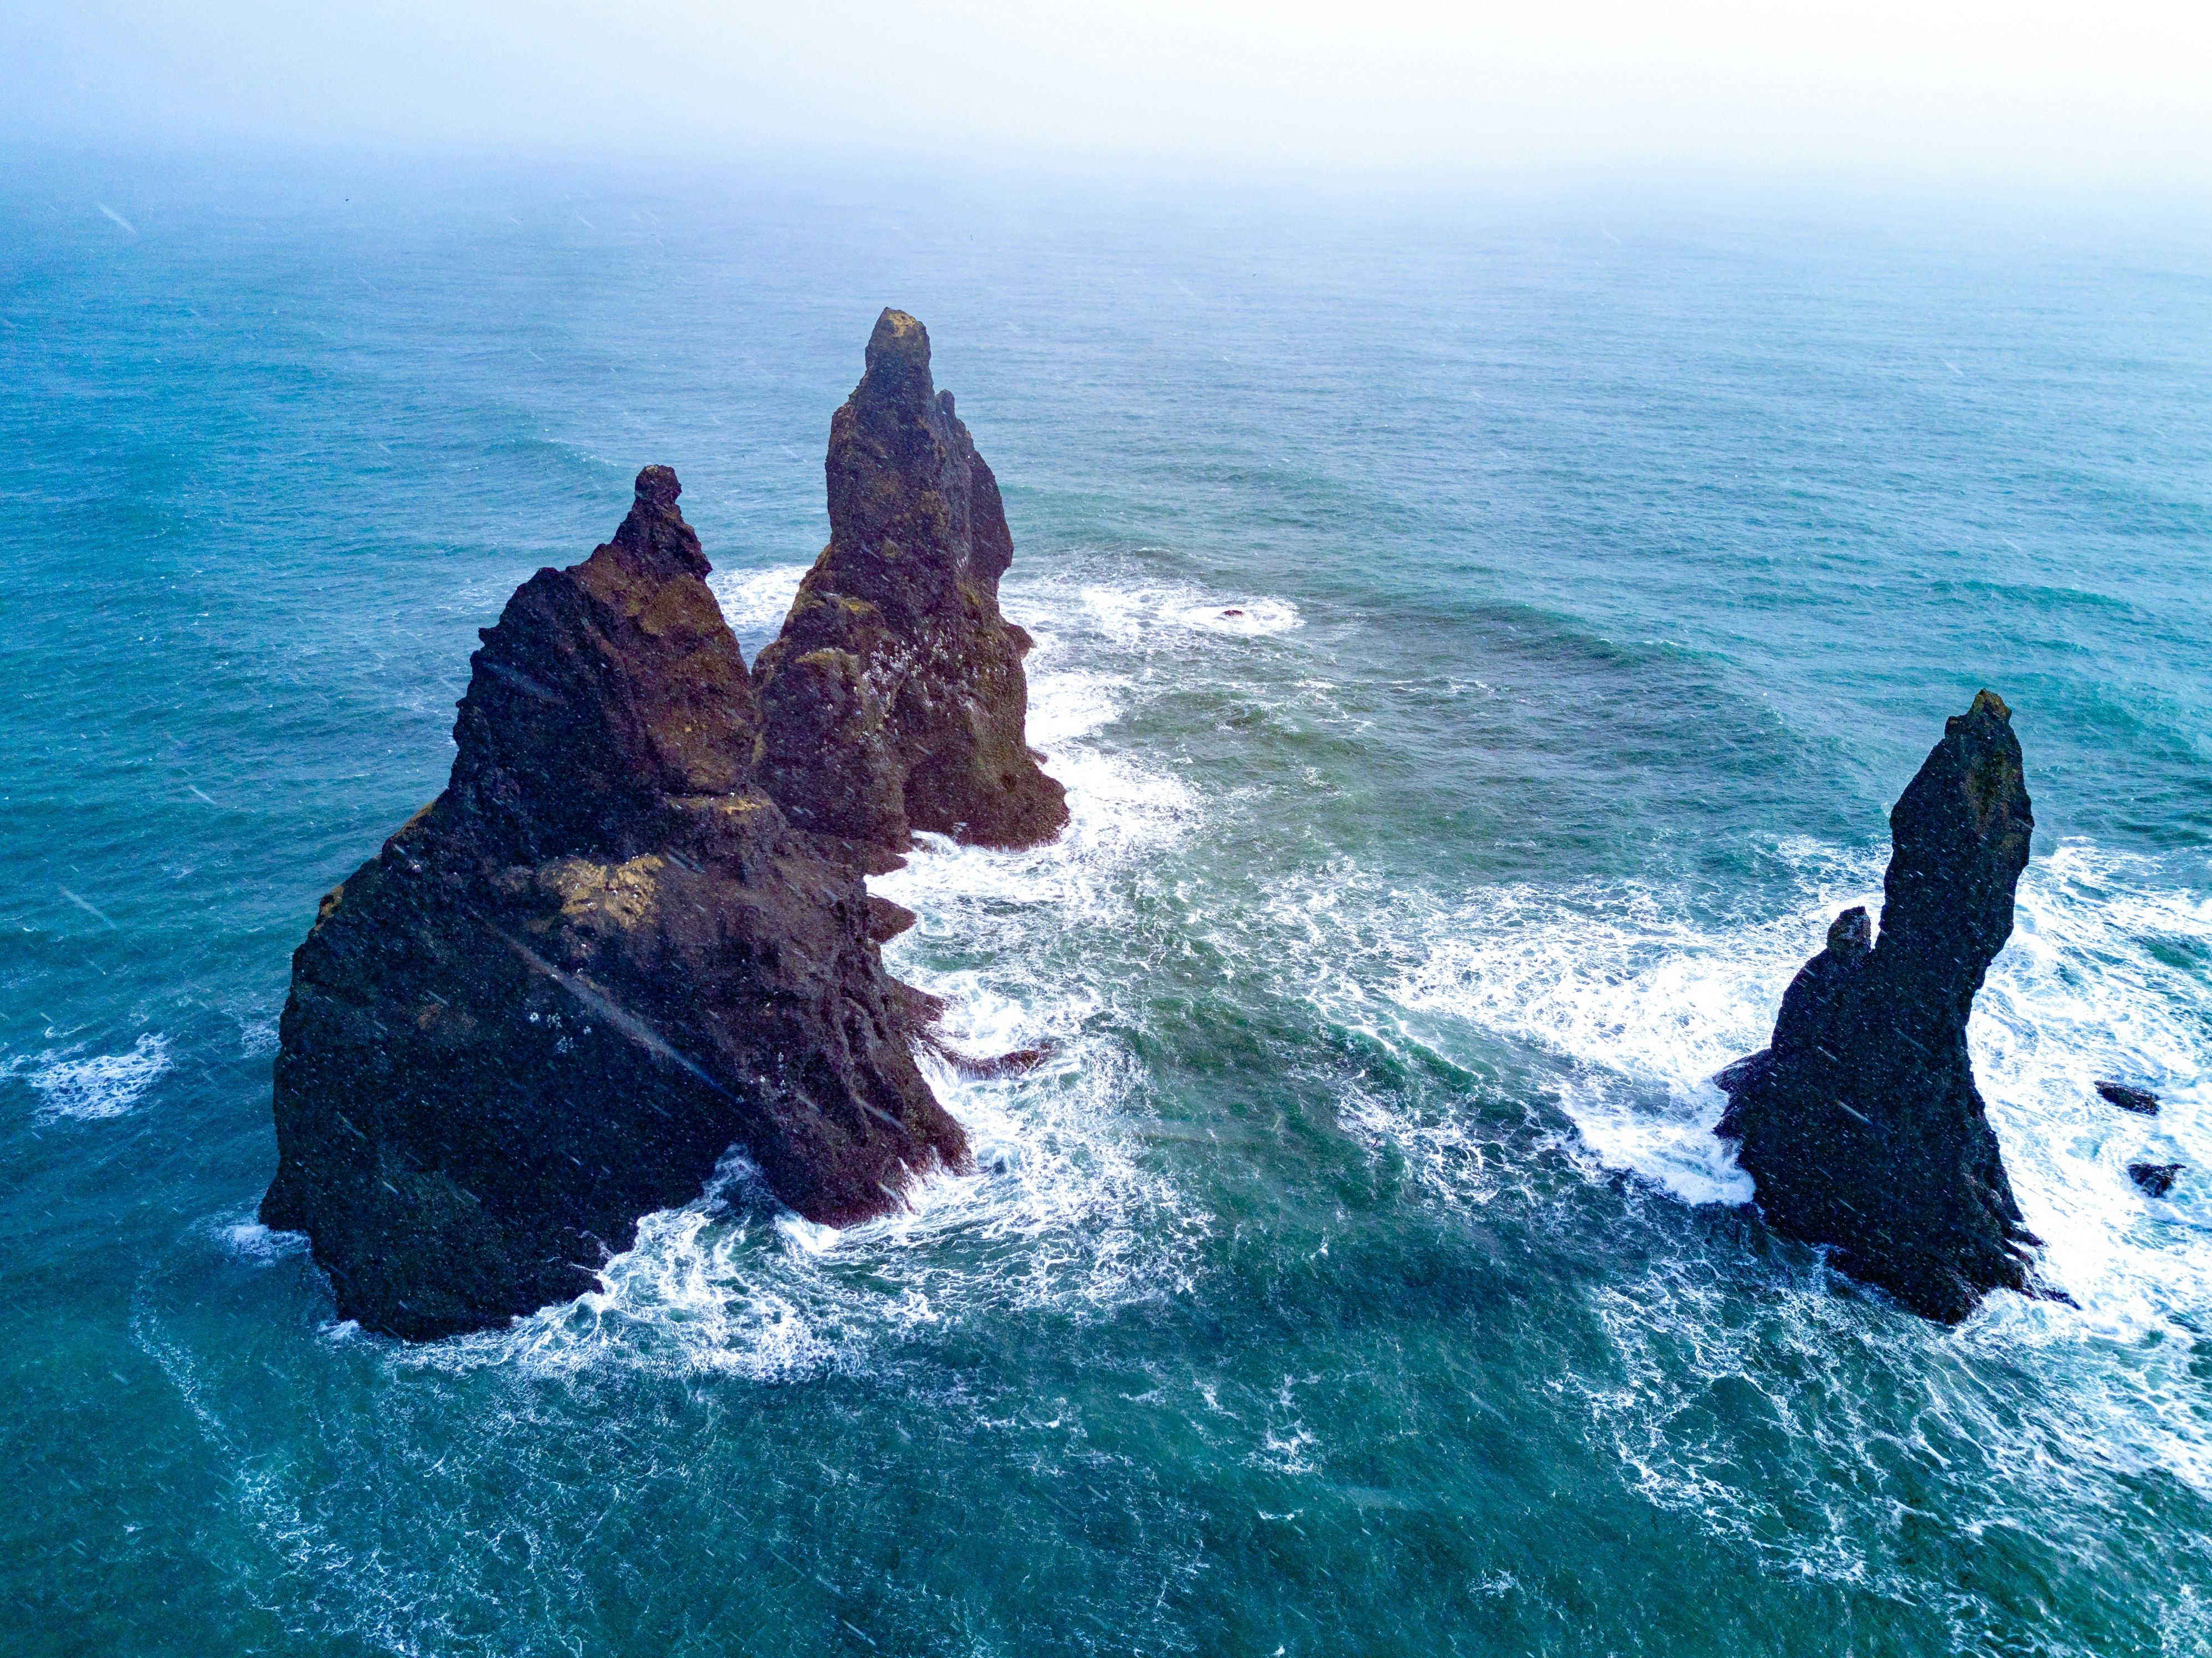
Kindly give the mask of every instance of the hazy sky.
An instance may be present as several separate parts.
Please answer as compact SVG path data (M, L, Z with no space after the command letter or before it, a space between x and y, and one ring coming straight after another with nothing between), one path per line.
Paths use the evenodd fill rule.
M1409 178L1693 170L1747 174L1893 175L2201 186L2212 180L2212 4L1855 0L1823 5L1723 0L1516 5L1149 0L1116 6L793 0L775 6L672 0L625 4L398 0L206 0L191 6L136 0L0 0L0 135L68 144L246 141L259 146L625 151L699 156L743 151L1193 170L1314 168Z

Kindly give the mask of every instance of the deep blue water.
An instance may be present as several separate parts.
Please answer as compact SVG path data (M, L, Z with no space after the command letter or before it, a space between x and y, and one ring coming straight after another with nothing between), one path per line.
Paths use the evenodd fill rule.
M2071 210L1260 199L856 181L124 171L40 163L0 184L0 1218L1 1648L25 1653L2189 1653L2212 1632L2212 223ZM251 1224L276 1157L268 1109L275 1017L316 898L441 786L473 633L538 565L574 562L614 527L641 464L673 465L750 657L824 537L821 451L881 305L914 310L1007 498L1018 550L1005 604L1034 634L1031 728L1076 811L1062 843L1018 857L934 847L878 886L926 918L888 952L978 1051L1051 1038L1054 1061L1015 1082L939 1081L988 1172L930 1186L909 1217L836 1236L779 1214L738 1160L699 1205L653 1219L599 1295L493 1334L410 1349L342 1327L301 1248ZM1888 801L1982 683L2013 703L2039 821L2018 930L1975 1015L1977 1063L2019 1194L2075 1307L2002 1296L1952 1332L1910 1320L1750 1220L1705 1078L1763 1039L1781 989L1838 908L1879 889ZM2155 1122L2103 1108L2087 1085L2116 1075L2165 1095ZM2124 1172L2143 1157L2191 1165L2165 1202Z

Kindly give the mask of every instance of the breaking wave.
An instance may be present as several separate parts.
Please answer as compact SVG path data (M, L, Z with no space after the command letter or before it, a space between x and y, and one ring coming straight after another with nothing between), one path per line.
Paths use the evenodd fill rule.
M780 631L800 584L811 564L795 564L758 570L716 571L708 578L708 586L715 597L730 627L744 646L748 660Z
M140 1035L131 1049L118 1054L79 1057L74 1048L13 1059L0 1066L0 1077L20 1077L42 1100L38 1113L40 1121L102 1120L129 1113L171 1064L169 1042L165 1035L149 1033Z
M1083 587L1079 597L1088 616L1109 641L1124 646L1138 641L1146 629L1165 628L1201 631L1236 637L1257 637L1281 634L1304 625L1297 610L1286 601L1269 597L1224 598L1206 595L1187 586L1092 586Z
M2047 1241L2045 1272L2084 1304L2077 1316L2135 1331L2212 1307L2212 1243L2203 1181L2185 1175L2166 1200L2146 1198L2125 1172L2130 1161L2163 1161L2212 1169L2212 1127L2203 1122L2203 1078L2212 1056L2212 995L2202 964L2212 959L2212 902L2163 885L2152 861L2069 841L2022 877L2014 937L1993 966L1968 1028L1978 1078L2029 1225ZM1797 898L1782 916L1746 923L1713 921L1657 887L1499 887L1415 920L1389 996L1402 1008L1465 1023L1530 1045L1560 1061L1558 1098L1593 1155L1694 1202L1743 1202L1752 1185L1711 1131L1724 1102L1709 1079L1724 1064L1765 1044L1783 991L1843 907L1879 904L1881 856L1793 841L1781 848L1796 874ZM2166 1108L2154 1120L2116 1111L2094 1096L2094 1082L2115 1077L2159 1090Z

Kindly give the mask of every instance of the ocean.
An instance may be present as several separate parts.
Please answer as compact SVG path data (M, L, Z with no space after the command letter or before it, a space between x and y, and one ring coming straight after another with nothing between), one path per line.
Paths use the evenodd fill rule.
M1410 197L793 174L96 163L44 158L0 181L0 1648L12 1654L2191 1654L2212 1645L2212 222L2092 204ZM276 1020L316 901L443 785L470 652L518 581L608 537L642 464L672 465L750 661L826 537L821 457L879 307L913 310L1006 496L1018 550L1002 602L1032 634L1030 731L1073 810L1059 842L1016 855L932 842L874 889L921 913L886 961L951 1004L951 1039L975 1054L1050 1044L1026 1077L931 1076L979 1154L895 1218L835 1233L781 1211L738 1154L694 1205L650 1218L598 1293L491 1333L411 1347L341 1324L300 1239L261 1230ZM1981 685L2013 705L2038 823L2018 920L1970 1029L1982 1090L2058 1303L1998 1294L1955 1331L1917 1321L1762 1228L1713 1126L1717 1067L1763 1044L1782 990L1839 908L1879 894L1889 803ZM2160 1092L2154 1120L2094 1098L2106 1077ZM2138 1160L2187 1165L2163 1200L2130 1181Z

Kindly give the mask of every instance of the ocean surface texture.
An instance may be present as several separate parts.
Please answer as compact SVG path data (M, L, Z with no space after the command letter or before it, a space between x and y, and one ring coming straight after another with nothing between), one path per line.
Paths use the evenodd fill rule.
M654 176L641 183L45 169L0 183L0 1649L27 1654L2203 1654L2212 1637L2212 254L2203 227L1992 212L1268 203ZM780 1212L740 1157L695 1205L652 1218L597 1294L494 1333L411 1348L341 1325L299 1239L262 1230L276 1018L316 900L442 786L474 634L535 568L576 562L616 526L641 464L672 465L750 661L825 537L822 452L880 307L914 310L1006 495L1018 545L1005 608L1033 633L1031 738L1071 792L1065 839L1018 856L933 844L876 888L924 918L886 952L976 1054L1052 1043L1033 1075L934 1083L980 1151L898 1219L835 1234ZM1838 908L1879 892L1889 803L1982 684L2013 704L2039 823L2016 930L1974 1012L1976 1064L2021 1203L2072 1305L1998 1295L1954 1332L1907 1317L1762 1228L1718 1143L1714 1070L1764 1042L1781 991ZM2154 1120L2103 1105L2103 1077L2161 1093ZM2163 1200L2130 1181L2132 1161L2187 1165Z

